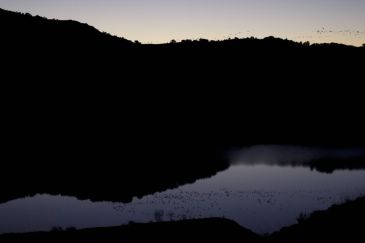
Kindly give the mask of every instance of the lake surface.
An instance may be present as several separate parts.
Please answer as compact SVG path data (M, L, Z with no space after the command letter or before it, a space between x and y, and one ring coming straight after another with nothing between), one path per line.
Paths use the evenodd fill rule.
M334 204L339 203L365 195L365 169L338 169L331 173L323 173L314 169L310 166L313 161L323 159L327 161L345 160L365 156L365 151L361 149L325 149L289 146L268 146L256 146L233 151L229 154L231 167L209 178L197 180L194 184L183 185L173 189L134 199L131 203L93 202L86 200L79 200L73 197L63 196L39 195L32 197L18 199L0 204L0 233L39 231L47 231L55 227L67 228L71 227L82 228L119 225L131 222L148 222L213 217L223 217L234 220L241 225L258 233L270 233L295 223L300 214L308 214L316 210L326 209Z

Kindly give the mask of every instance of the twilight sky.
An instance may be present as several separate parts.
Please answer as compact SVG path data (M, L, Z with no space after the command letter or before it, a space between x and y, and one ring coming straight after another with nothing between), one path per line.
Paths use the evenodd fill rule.
M259 38L271 35L300 41L321 42L336 42L357 45L365 44L365 0L0 0L0 8L36 14L50 18L65 19L72 19L92 25L100 30L132 40L139 40L145 43L154 43L167 42L173 39L177 40L202 38L215 39L224 39L230 37L245 37L254 36Z

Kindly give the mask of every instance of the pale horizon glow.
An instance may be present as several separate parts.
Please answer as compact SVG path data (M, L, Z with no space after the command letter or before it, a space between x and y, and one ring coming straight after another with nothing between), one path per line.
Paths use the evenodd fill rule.
M214 40L238 37L241 38L253 36L259 38L270 36L285 38L297 41L308 41L312 43L333 42L359 46L365 43L365 0L359 0L220 0L106 0L102 1L86 0L0 0L0 8L58 19L71 19L91 25L102 31L131 40L138 40L144 43L163 43L172 40L193 39L204 38Z

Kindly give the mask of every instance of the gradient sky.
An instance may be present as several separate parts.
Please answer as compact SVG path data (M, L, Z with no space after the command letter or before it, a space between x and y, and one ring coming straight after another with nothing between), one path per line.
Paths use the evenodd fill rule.
M145 43L156 43L167 42L171 40L206 38L211 39L224 39L230 37L247 37L254 36L259 38L271 35L300 41L321 42L336 42L355 45L365 44L365 0L0 0L0 8L31 13L51 18L64 19L72 19L87 23L94 26L100 30L132 40L139 40Z

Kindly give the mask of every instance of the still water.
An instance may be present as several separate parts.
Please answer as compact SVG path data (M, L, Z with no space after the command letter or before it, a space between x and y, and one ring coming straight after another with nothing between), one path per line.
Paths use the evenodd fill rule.
M308 164L314 160L322 159L333 160L340 159L344 160L365 155L365 151L361 149L322 149L287 146L255 146L234 151L230 155L231 166L226 170L218 173L210 178L201 179L192 184L182 185L177 188L139 198L135 198L129 203L93 202L65 196L37 195L33 197L19 199L0 204L0 233L14 232L47 231L55 227L67 228L71 227L82 228L119 225L131 222L149 222L211 217L224 217L235 221L241 225L258 233L270 233L295 223L300 214L308 214L316 210L326 209L334 204L339 203L365 195L365 169L338 169L331 173L323 173L311 168Z

